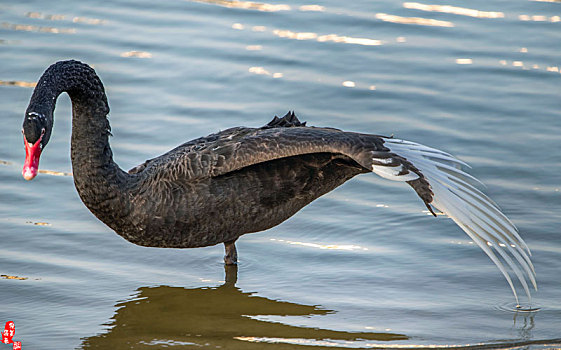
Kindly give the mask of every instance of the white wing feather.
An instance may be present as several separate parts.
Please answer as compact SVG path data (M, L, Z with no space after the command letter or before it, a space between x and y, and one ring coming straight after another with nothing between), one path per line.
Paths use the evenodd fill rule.
M385 147L392 153L405 159L416 167L429 184L433 195L432 205L452 219L493 261L505 277L513 292L518 303L518 297L514 285L505 263L517 277L530 300L531 296L527 280L537 289L534 267L530 259L530 251L524 240L520 236L516 227L500 210L497 204L474 186L482 186L481 182L461 169L462 166L470 167L465 163L442 151L409 141L390 138L383 138ZM396 181L411 181L420 177L413 172L401 172L403 166L383 166L391 163L385 154L384 158L378 158L374 155L372 171L385 178ZM497 253L503 260L498 259Z

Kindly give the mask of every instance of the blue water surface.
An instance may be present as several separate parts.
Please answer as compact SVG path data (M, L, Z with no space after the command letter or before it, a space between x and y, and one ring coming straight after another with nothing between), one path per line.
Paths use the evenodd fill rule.
M348 1L322 0L310 3L285 0L263 3L231 0L167 1L28 1L0 2L0 275L0 322L13 320L24 349L91 349L220 348L224 349L377 348L439 346L525 347L538 349L559 346L561 339L561 2L554 0L532 1ZM368 174L359 176L316 201L284 223L265 232L248 235L238 241L240 263L237 271L223 269L223 246L184 250L139 247L127 242L95 218L80 201L72 182L69 146L71 129L70 100L65 94L58 99L53 136L41 159L41 169L48 170L29 183L21 178L24 150L20 131L23 115L38 76L54 61L73 58L92 64L105 84L111 108L113 157L126 170L187 140L238 125L261 126L292 109L307 124L400 137L448 151L473 166L471 173L487 185L486 191L518 227L532 251L539 289L533 293L532 305L542 309L534 313L511 312L514 299L504 277L479 248L447 217L432 218L410 187Z

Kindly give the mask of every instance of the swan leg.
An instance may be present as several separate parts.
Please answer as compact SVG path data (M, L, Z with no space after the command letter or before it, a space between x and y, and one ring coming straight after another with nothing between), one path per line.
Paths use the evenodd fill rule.
M225 248L225 252L224 261L226 265L236 265L237 263L237 252L235 244L236 240L231 240L233 241L224 242Z

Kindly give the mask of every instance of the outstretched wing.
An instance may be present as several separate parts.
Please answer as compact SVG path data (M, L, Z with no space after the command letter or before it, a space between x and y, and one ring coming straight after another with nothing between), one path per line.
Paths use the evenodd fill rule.
M429 203L447 215L467 233L491 259L495 263L507 280L518 303L518 298L513 283L505 265L509 266L520 281L529 299L531 298L527 278L537 290L535 271L529 256L530 250L519 234L514 224L504 215L496 204L475 186L483 185L475 178L462 170L462 166L470 166L445 152L416 143L392 138L383 138L384 145L390 152L374 152L372 170L380 176L393 180L407 182L415 188L414 183L423 191L430 191L433 199ZM429 187L423 186L421 180L425 180ZM502 262L497 255L501 256Z

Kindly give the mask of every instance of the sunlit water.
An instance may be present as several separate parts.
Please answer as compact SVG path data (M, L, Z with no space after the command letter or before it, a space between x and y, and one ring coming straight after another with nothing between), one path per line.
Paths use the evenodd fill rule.
M233 349L354 348L428 346L548 347L561 342L561 48L561 4L557 1L482 1L458 2L342 1L252 3L228 0L87 2L83 1L1 1L0 7L0 259L0 293L0 323L13 319L24 349L228 348ZM41 168L50 171L27 183L21 177L24 150L20 131L22 118L35 81L50 63L72 57L93 65L105 84L111 105L112 145L116 161L126 170L187 140L236 125L259 126L291 109L311 125L332 126L348 130L394 135L450 151L473 166L472 173L489 185L486 190L518 227L532 250L539 288L531 303L542 311L513 313L514 299L498 268L446 217L432 218L409 187L364 174L316 201L283 224L268 231L243 237L238 244L241 261L237 273L222 266L223 246L187 250L144 248L126 242L90 214L76 194L71 177L56 172L69 173L70 103L66 94L59 99L54 133L41 161Z

